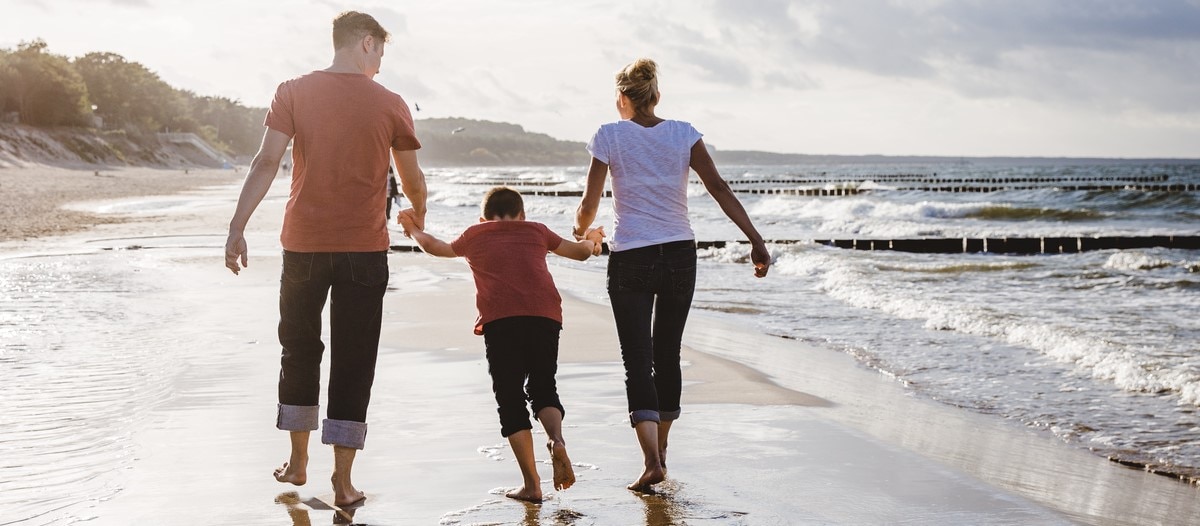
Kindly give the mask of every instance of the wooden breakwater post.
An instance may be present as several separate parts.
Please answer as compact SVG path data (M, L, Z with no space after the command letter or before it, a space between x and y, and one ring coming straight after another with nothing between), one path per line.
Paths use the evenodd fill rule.
M1111 249L1163 248L1193 250L1200 249L1200 235L1183 235L1179 236L1119 236L1097 237L1071 237L1067 236L974 238L912 238L890 239L839 239L813 240L814 243L845 249L881 251L885 250L916 253L983 253L1024 255L1047 254L1062 254Z
M940 253L944 254L977 253L1018 255L1063 254L1102 250L1121 250L1157 247L1188 250L1200 250L1200 235L1059 237L933 238L863 239L819 239L811 240L789 239L766 239L766 244L795 244L810 243L851 250L872 251L891 251L915 253ZM749 244L743 240L733 241L696 241L698 249L721 249L733 244ZM417 245L393 245L389 248L394 252L422 252ZM602 254L609 254L608 243L602 243Z

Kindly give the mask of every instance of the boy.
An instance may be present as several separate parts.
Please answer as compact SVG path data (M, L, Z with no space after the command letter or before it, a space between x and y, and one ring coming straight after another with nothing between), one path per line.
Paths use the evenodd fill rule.
M581 261L600 252L600 243L604 235L601 228L587 230L582 241L566 241L540 223L526 221L520 193L505 187L495 187L483 198L481 222L470 227L451 243L444 242L423 231L405 210L398 217L407 235L411 236L426 253L442 257L465 257L472 271L477 289L478 318L474 333L484 335L486 352L501 424L501 435L507 438L522 472L523 486L506 494L510 498L537 503L542 500L539 475L536 470L529 414L526 409L526 399L530 400L535 418L541 423L549 439L547 445L552 459L555 489L566 490L575 480L562 435L561 424L564 412L556 390L555 378L561 320L561 300L546 263L546 251Z

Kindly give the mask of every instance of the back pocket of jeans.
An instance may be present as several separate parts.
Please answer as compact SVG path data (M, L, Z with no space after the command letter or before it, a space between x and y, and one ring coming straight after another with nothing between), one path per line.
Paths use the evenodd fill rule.
M290 252L284 251L283 256L282 280L291 283L301 283L309 280L311 276L311 271L314 254L310 253L306 253Z
M690 296L694 294L697 268L695 265L679 268L673 268L669 270L671 291L677 296Z
M372 252L370 253L350 253L352 278L357 284L368 286L375 286L387 283L389 276L386 252Z
M654 266L610 261L607 284L608 291L628 291L649 292L652 286L655 270Z

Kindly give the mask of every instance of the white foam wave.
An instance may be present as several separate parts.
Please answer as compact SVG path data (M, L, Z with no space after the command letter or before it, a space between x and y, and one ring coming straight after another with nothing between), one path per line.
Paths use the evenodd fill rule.
M1131 251L1123 251L1115 253L1104 263L1103 267L1107 269L1128 271L1145 270L1151 270L1173 266L1176 263L1141 251L1133 250Z
M801 273L820 276L820 288L832 297L857 307L882 311L901 318L923 320L925 328L931 330L951 330L990 338L1035 350L1059 362L1073 364L1079 372L1097 379L1109 381L1125 391L1148 393L1172 392L1179 396L1181 402L1200 406L1200 372L1188 364L1169 363L1152 355L1151 349L1140 349L1108 340L1102 335L997 310L992 305L932 301L923 297L920 290L902 283L894 283L884 287L871 279L870 272L865 266L832 266L815 258L793 255L780 258L789 263L778 265L782 273Z
M793 197L773 196L761 200L750 208L751 216L786 216L801 219L834 220L860 220L865 219L910 220L914 221L943 218L962 218L986 208L998 205L988 202L957 203L934 201L923 201L912 203L882 201L877 199L859 197L809 200L802 203Z

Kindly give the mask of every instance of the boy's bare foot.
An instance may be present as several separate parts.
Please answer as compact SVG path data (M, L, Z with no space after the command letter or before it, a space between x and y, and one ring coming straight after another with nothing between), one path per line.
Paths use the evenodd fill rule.
M524 486L506 493L506 497L527 502L538 504L542 503L543 497L540 488L536 487L530 489Z
M277 481L284 483L289 483L298 486L303 486L306 482L306 470L304 466L299 466L290 462L285 462L282 466L274 471L274 476Z
M571 463L566 451L565 444L561 442L556 443L552 441L547 443L547 447L550 452L553 468L553 482L555 490L565 490L572 486L575 482L575 477Z
M665 472L661 465L656 463L652 466L647 468L639 478L626 488L630 490L646 493L653 493L652 485L662 482L665 478Z

